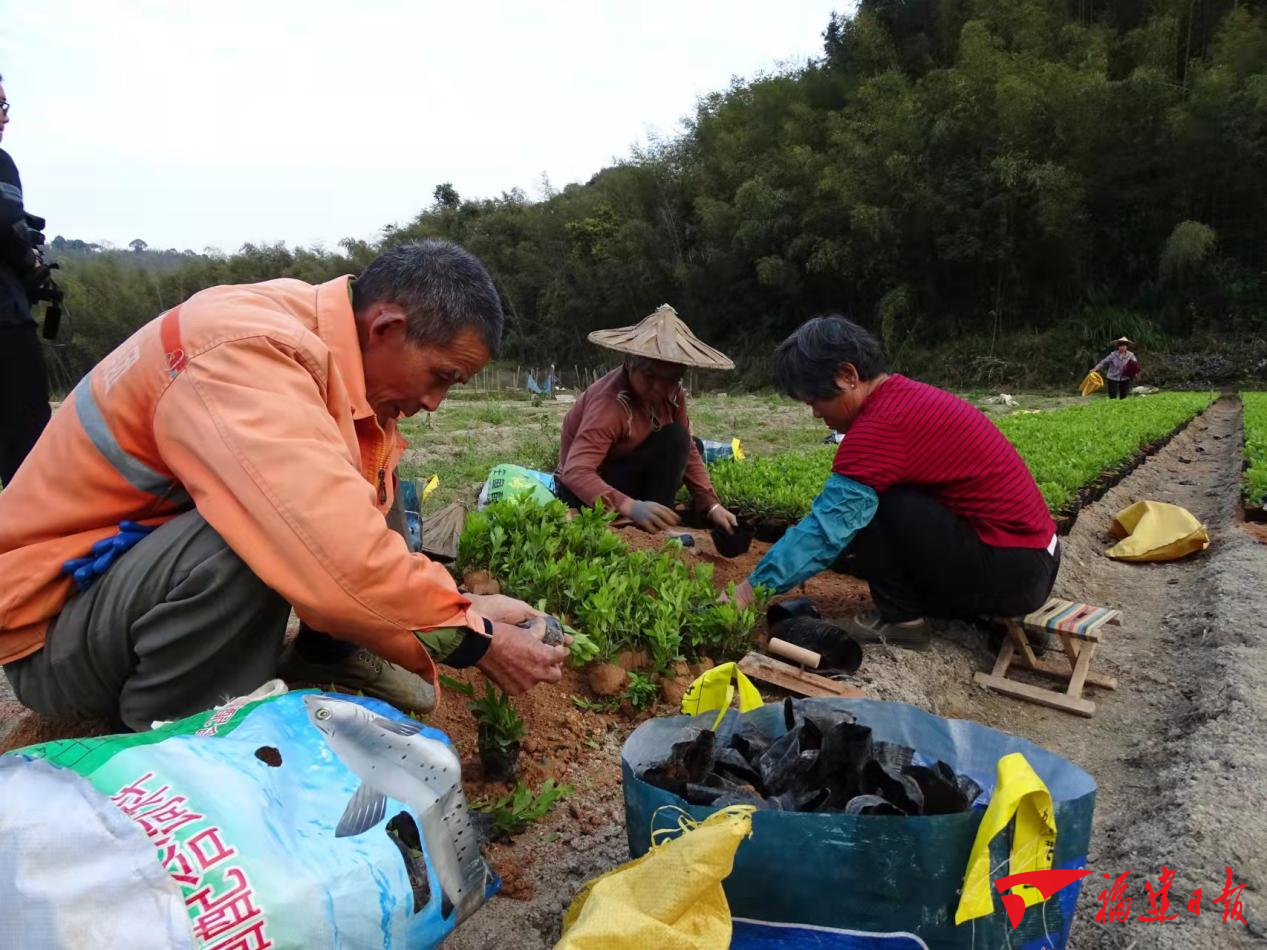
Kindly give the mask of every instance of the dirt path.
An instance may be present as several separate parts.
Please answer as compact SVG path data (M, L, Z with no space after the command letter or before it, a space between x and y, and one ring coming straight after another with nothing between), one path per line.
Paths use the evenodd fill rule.
M1267 937L1267 613L1267 551L1238 525L1241 469L1241 416L1239 402L1225 398L1095 505L1083 510L1066 543L1057 594L1123 609L1123 624L1101 648L1102 665L1120 679L1117 692L1097 694L1097 717L1086 721L1052 712L1030 711L1019 725L1013 716L1000 717L999 725L1024 734L1081 764L1100 784L1088 880L1072 946L1225 947L1257 945ZM1111 543L1105 532L1113 513L1142 498L1181 504L1208 526L1211 549L1187 561L1164 564L1128 564L1111 561L1101 553ZM1098 926L1093 920L1107 872L1115 877L1131 868L1132 922ZM1157 883L1163 867L1175 870L1170 909L1180 918L1164 926L1137 922L1150 909L1142 879ZM1221 909L1211 903L1223 890L1227 865L1233 869L1235 885L1244 884L1243 913L1249 924L1221 924ZM1189 913L1186 905L1197 887L1203 888L1201 917Z
M1095 718L1085 719L1017 701L971 685L971 673L991 665L980 632L956 625L927 655L869 652L863 668L870 691L883 698L906 700L944 716L972 719L1032 740L1080 764L1099 784L1086 881L1069 945L1077 950L1102 947L1185 948L1262 946L1267 934L1267 551L1240 525L1241 415L1238 401L1223 399L1093 505L1084 507L1064 544L1055 595L1122 609L1122 627L1111 629L1097 655L1096 668L1119 679L1117 692L1087 691L1098 704ZM1143 498L1185 506L1209 528L1210 550L1181 562L1137 565L1112 561L1102 553L1115 542L1106 532L1114 513ZM1097 924L1098 894L1120 874L1133 869L1125 895L1131 898L1130 922ZM1163 867L1177 872L1170 889L1170 911L1179 918L1164 925L1137 920L1151 912L1144 881L1157 888ZM1213 904L1225 885L1227 866L1232 868L1247 923L1222 924L1222 908ZM1202 889L1201 916L1188 912L1187 905L1197 887Z

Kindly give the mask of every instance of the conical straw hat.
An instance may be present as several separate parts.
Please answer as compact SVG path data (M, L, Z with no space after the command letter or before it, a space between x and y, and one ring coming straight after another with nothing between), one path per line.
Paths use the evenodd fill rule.
M703 343L695 336L670 305L665 304L634 326L594 331L587 336L590 342L618 352L696 368L727 370L735 369L733 361L719 351Z

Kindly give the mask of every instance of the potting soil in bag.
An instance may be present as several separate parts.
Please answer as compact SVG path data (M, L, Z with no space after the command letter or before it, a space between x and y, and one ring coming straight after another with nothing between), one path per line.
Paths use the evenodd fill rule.
M7 945L18 947L122 946L253 950L268 947L434 947L498 887L482 856L462 792L459 762L446 736L373 699L302 691L255 701L240 700L142 734L59 741L28 747L0 758L0 908Z
M499 464L493 468L481 489L478 499L478 509L482 510L487 505L505 498L521 495L529 495L535 500L543 504L554 500L556 489L554 475L529 469L513 464Z
M646 852L662 806L678 806L700 821L717 808L743 802L756 804L751 839L741 844L724 887L736 922L734 947L795 946L832 948L963 947L1063 948L1067 942L1081 881L1063 887L1045 901L1030 888L1015 892L1026 906L1015 930L994 883L1009 874L1039 869L1084 869L1095 797L1094 780L1077 766L1027 741L969 721L943 719L902 703L835 698L796 701L792 706L800 720L845 724L832 732L845 741L803 749L792 743L785 704L771 704L747 713L728 712L712 735L716 714L655 719L641 724L624 744L622 763L630 853L636 857ZM844 802L821 778L839 768L860 741L868 746L886 796L859 795ZM920 797L906 777L919 772L946 777L945 793L960 789L959 808L932 814L932 798L918 803L902 800L903 792ZM703 773L710 784L727 786L712 806L689 804L707 790L695 783ZM760 775L736 753L738 747L761 757ZM658 784L682 783L682 796L643 779L650 770ZM911 759L899 767L887 760L903 752Z

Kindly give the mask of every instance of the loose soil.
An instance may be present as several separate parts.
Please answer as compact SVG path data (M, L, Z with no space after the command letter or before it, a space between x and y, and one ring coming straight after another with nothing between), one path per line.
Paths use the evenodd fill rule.
M1071 946L1188 948L1260 946L1267 937L1267 654L1265 647L1267 551L1241 520L1241 420L1239 402L1224 398L1099 499L1083 508L1066 538L1055 594L1123 610L1122 626L1110 630L1097 655L1096 668L1119 679L1117 692L1086 691L1098 703L1095 718L1083 719L1004 697L974 685L971 674L993 663L984 631L964 624L943 625L931 650L921 654L870 646L854 682L872 697L905 701L943 716L972 719L1030 739L1080 764L1099 785L1091 854ZM549 948L557 938L562 914L583 883L627 859L618 750L637 721L626 712L608 714L579 710L571 697L589 693L579 672L569 671L563 683L539 688L516 702L529 728L521 756L521 778L535 787L548 776L574 785L575 795L510 844L492 844L488 855L504 881L504 889L446 944L466 950L491 947ZM1208 526L1211 549L1181 562L1127 565L1104 558L1112 514L1142 498L1181 504ZM479 798L509 789L480 781L473 722L461 696L451 691L431 722L452 736L463 759L468 795ZM0 678L0 749L103 727L99 724L48 724L17 712ZM804 590L828 617L870 606L864 583L831 573L809 580ZM682 556L714 565L717 584L744 579L769 545L757 541L742 559L716 556L706 531L690 531L697 543ZM1106 880L1130 869L1131 922L1101 926L1093 920ZM1176 920L1161 926L1136 920L1150 909L1142 880L1156 883L1164 867L1177 872L1169 894ZM1211 903L1223 890L1227 866L1233 870L1247 924L1221 922L1221 909ZM621 534L635 548L663 543L629 528ZM1202 914L1196 918L1185 907L1197 887L1203 890Z

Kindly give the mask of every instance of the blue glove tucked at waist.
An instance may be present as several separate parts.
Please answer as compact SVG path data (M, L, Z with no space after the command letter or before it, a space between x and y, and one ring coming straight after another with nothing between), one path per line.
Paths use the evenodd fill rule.
M62 572L70 574L79 592L86 591L119 557L152 531L153 527L146 526L129 520L119 522L119 534L95 542L88 556L69 560L63 563Z

